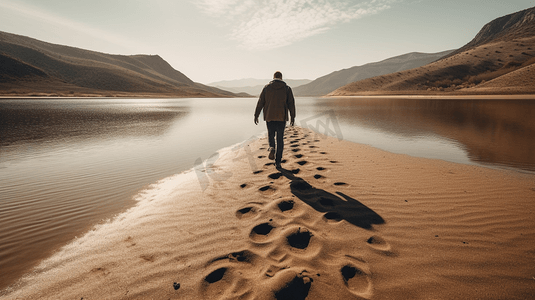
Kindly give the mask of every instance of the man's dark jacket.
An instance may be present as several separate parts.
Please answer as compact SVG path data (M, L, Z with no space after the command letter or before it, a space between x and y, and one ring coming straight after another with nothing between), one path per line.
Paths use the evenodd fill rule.
M260 113L263 109L264 120L267 122L272 121L288 121L288 110L293 121L295 118L295 100L291 89L284 81L276 79L272 81L263 88L256 107L255 114L255 118L259 117Z

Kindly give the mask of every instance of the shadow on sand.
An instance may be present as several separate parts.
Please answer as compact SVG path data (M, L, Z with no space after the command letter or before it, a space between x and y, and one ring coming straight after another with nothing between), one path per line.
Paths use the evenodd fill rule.
M324 217L330 220L339 221L344 220L356 226L366 229L371 229L373 224L381 224L385 223L384 219L374 211L358 201L340 192L336 192L339 196L335 195L324 190L315 188L303 179L294 175L292 171L282 168L278 168L282 175L291 180L290 186L292 194L319 212L325 213Z

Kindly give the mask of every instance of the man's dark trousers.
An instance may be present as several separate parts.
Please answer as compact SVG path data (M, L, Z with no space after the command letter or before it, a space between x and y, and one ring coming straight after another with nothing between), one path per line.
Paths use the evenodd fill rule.
M280 164L281 163L284 145L284 133L286 122L284 121L268 121L267 124L268 132L268 136L269 146L276 149L275 164ZM275 134L276 136L276 144L275 141Z

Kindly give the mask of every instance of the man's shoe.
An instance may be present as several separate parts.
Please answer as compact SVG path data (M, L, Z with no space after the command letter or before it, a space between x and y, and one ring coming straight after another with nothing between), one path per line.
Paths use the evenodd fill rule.
M270 151L268 158L271 160L274 160L275 158L275 149L276 148L270 147L269 151Z

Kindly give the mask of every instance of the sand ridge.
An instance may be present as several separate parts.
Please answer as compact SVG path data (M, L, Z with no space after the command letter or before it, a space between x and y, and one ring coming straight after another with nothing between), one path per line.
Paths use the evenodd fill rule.
M403 299L452 299L456 298L523 299L534 293L532 262L534 257L535 222L532 217L535 179L529 175L399 155L317 134L299 127L287 128L283 169L277 170L267 156L266 137L221 150L216 162L163 180L139 196L139 204L110 222L102 225L72 243L47 260L0 299Z

